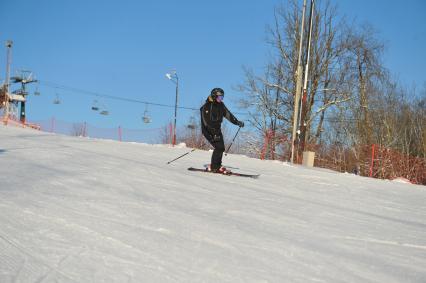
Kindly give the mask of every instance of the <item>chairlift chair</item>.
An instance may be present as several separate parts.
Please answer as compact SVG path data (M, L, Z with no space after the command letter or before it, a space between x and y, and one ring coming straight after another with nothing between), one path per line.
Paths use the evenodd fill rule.
M147 105L146 105L144 113L142 118L144 123L149 124L147 123L151 123L151 121L152 121L150 116L147 114L149 114L148 112Z
M53 104L56 104L57 105L61 103L60 99L59 98L58 94L56 94L56 96L53 102Z
M99 109L98 103L97 100L94 100L94 101L91 108L93 111L98 111Z
M194 116L191 116L189 122L189 124L187 126L188 128L194 130L196 128L196 124Z
M39 87L37 87L34 92L35 97L36 96L40 96L40 92L38 88Z
M98 102L99 101L95 100L93 105L92 110L97 111L101 109L103 109L98 113L101 115L105 115L105 116L109 115L109 112L107 108L103 102L102 101Z

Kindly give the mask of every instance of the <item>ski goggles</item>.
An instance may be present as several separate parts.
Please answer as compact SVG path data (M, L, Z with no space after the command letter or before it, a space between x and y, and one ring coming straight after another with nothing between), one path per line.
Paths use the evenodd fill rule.
M222 102L224 98L224 96L222 95L218 96L216 98L217 103L218 102Z

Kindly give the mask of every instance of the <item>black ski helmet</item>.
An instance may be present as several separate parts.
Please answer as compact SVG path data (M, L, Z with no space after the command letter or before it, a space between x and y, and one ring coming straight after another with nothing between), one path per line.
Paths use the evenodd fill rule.
M216 99L217 96L224 96L224 90L221 88L214 88L211 90L211 94L210 94L213 99Z

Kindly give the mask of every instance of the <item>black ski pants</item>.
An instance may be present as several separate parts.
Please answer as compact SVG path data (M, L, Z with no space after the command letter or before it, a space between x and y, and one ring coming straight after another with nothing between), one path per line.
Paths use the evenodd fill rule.
M219 139L215 140L209 139L208 140L210 143L214 148L211 159L211 169L213 170L218 169L221 167L222 163L223 152L225 151L225 148L223 136L221 132L220 131Z

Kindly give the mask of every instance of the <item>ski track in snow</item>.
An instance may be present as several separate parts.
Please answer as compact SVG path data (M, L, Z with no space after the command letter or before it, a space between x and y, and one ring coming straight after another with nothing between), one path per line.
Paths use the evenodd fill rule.
M414 245L413 244L401 243L393 241L389 241L376 239L368 238L358 238L346 236L347 237L342 237L339 239L344 239L349 240L367 242L372 243L376 243L386 245L391 245L403 247L413 248L418 249L422 249L426 250L426 246Z
M0 126L0 251L0 282L275 282L426 282L426 188L421 186L372 179L315 168L310 168L274 161L264 161L231 154L224 158L224 164L236 171L261 174L259 180L186 171L187 166L203 167L212 152L197 151L167 166L166 162L190 150L182 146L174 147L129 143L61 136L24 129Z

